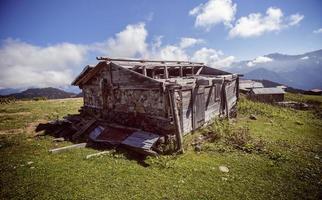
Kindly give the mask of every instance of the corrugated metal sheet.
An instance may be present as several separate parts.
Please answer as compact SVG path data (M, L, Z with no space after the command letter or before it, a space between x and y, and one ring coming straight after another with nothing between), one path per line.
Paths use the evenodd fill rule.
M146 150L150 150L154 143L158 140L160 136L149 132L141 131L137 131L132 134L123 141L122 144L130 146L130 147L139 148Z
M252 89L252 93L257 94L284 94L285 92L284 90L280 88L273 87L271 88L254 88Z

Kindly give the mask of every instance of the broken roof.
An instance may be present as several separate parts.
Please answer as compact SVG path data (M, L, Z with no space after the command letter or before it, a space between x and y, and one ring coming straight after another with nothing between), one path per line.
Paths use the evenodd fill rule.
M286 92L283 89L275 87L271 87L273 88L253 88L251 91L255 94L283 94Z
M86 66L79 76L72 82L72 85L78 85L86 83L89 80L106 64L112 64L113 66L122 68L136 74L136 75L144 77L153 81L160 82L164 82L164 80L168 80L174 77L162 78L156 78L148 76L142 72L143 70L147 71L148 70L155 70L166 69L167 73L169 73L168 69L169 70L191 70L191 74L183 76L186 78L189 77L194 80L202 72L202 76L206 78L214 78L214 75L223 76L230 75L231 77L232 74L224 71L213 68L208 67L203 64L199 62L181 61L150 60L126 59L122 59L120 58L114 59L106 57L100 57L96 59L101 61L94 67L90 66ZM180 76L177 76L174 78L184 78Z
M240 89L245 89L258 88L262 88L264 87L262 83L260 82L258 82L250 80L240 80L239 85Z

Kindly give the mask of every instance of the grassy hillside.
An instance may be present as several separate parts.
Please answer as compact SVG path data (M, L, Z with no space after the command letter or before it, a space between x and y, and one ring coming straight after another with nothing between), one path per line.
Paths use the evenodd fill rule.
M51 136L35 137L34 128L37 123L63 116L69 113L76 113L82 103L82 99L67 99L61 100L20 102L0 106L0 199L317 199L321 198L322 171L321 167L322 149L322 121L320 113L321 104L309 111L297 111L287 108L281 108L259 103L252 102L242 99L239 104L239 114L237 119L217 121L185 138L186 154L174 156L162 156L158 158L148 158L143 161L138 161L126 153L112 151L110 154L90 159L83 159L87 155L98 151L93 149L77 149L59 154L49 154L48 150L55 147L68 145L70 142L54 143ZM308 102L313 97L288 95L287 98ZM219 166L226 166L229 170L228 174L219 170ZM314 97L314 102L322 102L322 97ZM250 114L256 115L257 120L250 120ZM199 151L195 152L196 144Z

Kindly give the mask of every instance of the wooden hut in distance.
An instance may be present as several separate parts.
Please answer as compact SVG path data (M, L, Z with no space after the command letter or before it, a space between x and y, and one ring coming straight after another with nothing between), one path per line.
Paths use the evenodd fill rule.
M194 130L195 130L216 117L227 117L232 116L235 111L238 97L238 85L239 78L237 74L233 74L206 66L202 63L182 61L161 61L145 60L123 59L113 59L106 57L100 57L97 65L93 67L89 66L85 67L82 73L73 81L72 85L78 86L83 91L84 97L84 104L80 112L92 116L97 120L105 122L105 127L109 124L117 124L121 127L127 127L142 130L140 137L144 137L144 132L152 133L163 139L159 141L167 143L172 140L176 145L176 150L182 150L182 141L183 136ZM143 144L136 143L131 146L137 148L142 148ZM148 147L153 147L153 143ZM145 143L144 139L140 142Z
M285 92L282 88L276 87L272 87L270 88L253 88L248 94L248 98L252 100L268 103L272 103L285 101L284 100L284 96Z

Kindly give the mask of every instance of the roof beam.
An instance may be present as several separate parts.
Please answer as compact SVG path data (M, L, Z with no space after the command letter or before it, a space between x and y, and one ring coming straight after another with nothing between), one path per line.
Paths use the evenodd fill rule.
M96 57L97 60L114 61L123 61L132 62L149 63L169 63L186 64L196 64L203 65L203 63L199 62L182 61L166 60L152 60L136 59L125 59L117 58L101 57Z

